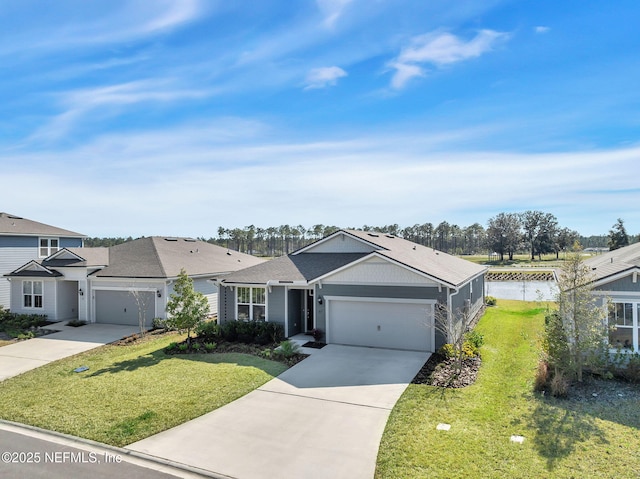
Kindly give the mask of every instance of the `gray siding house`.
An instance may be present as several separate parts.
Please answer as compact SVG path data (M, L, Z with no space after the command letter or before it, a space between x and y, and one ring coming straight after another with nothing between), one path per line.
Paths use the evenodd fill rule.
M43 259L63 248L72 247L82 247L85 235L64 229L37 222L4 212L0 212L0 306L10 310L16 307L21 303L11 303L10 284L4 276L29 261Z
M5 276L10 280L13 312L45 314L50 321L77 319L93 322L133 325L138 325L140 312L144 311L145 325L150 326L153 318L165 318L167 302L179 273L183 267L194 282L194 288L208 298L212 313L217 310L217 286L212 280L234 271L261 263L261 259L204 242L188 238L164 237L147 237L106 248L64 248L41 260L31 260Z
M484 279L486 268L467 261L391 235L353 230L341 230L291 254L219 278L219 318L221 322L240 320L263 320L283 324L287 337L317 329L323 331L326 343L424 351L434 351L447 341L433 327L436 304L445 305L449 311L466 310L472 314L479 313L484 303Z
M586 265L590 267L594 276L594 293L611 302L611 308L608 315L609 337L609 344L614 348L621 348L630 352L640 352L640 242L593 257L585 261Z

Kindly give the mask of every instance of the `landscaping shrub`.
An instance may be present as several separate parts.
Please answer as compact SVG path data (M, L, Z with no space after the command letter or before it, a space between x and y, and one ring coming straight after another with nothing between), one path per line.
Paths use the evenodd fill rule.
M625 368L622 371L622 375L628 380L635 383L640 383L640 355L637 353L633 353L629 358Z
M294 342L288 340L281 342L280 346L275 350L275 353L285 358L289 358L297 354L299 354L300 350L299 346Z
M226 341L233 342L237 340L238 334L237 327L239 323L238 321L229 321L224 323L220 327L220 334L222 338Z
M484 344L484 336L473 329L465 334L465 340L471 344L475 350L479 351L479 350Z
M167 322L167 320L162 318L157 317L152 320L152 327L153 329L157 329L168 330L169 328Z
M488 306L494 306L497 304L497 300L495 297L491 296L486 296L485 299L485 304Z
M195 333L196 337L209 341L216 340L221 337L221 333L219 325L214 321L202 321L195 329Z
M203 344L206 350L210 352L212 351L217 347L217 343L213 342L208 342Z
M0 331L2 331L13 337L18 337L21 335L28 335L29 332L47 324L46 315L30 314L23 314L11 313L10 311L0 307Z

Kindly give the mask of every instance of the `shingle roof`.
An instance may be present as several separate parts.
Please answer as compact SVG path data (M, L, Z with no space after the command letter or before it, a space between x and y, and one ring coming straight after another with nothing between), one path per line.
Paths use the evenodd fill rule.
M387 257L404 265L454 286L458 286L487 270L485 267L443 252L391 235L373 232L374 236L369 232L354 230L343 230L349 234L376 245L382 249L378 249L378 254Z
M391 235L353 230L341 230L332 235L345 233L370 243L376 253L452 286L458 286L484 272L487 268L476 264ZM325 253L299 252L299 253L281 257L257 266L242 270L225 277L224 282L231 283L254 283L263 284L270 280L281 281L311 281L372 253Z
M0 212L0 235L25 236L53 236L72 237L85 238L86 235L56 227L37 222L4 212Z
M109 265L94 275L98 277L175 278L183 267L190 276L207 275L219 273L224 273L255 265L265 261L260 258L230 250L208 243L187 238L147 237L109 247Z
M610 276L632 269L640 267L640 243L637 243L621 248L599 255L590 258L585 261L585 265L589 266L592 270L596 281L601 280Z
M109 247L87 247L85 248L65 248L82 259L69 258L59 259L60 258L46 259L41 262L49 268L64 267L97 267L109 265Z
M304 254L283 256L261 264L232 273L224 278L224 282L231 283L252 283L263 284L269 281L310 281L367 255L366 253L310 253Z

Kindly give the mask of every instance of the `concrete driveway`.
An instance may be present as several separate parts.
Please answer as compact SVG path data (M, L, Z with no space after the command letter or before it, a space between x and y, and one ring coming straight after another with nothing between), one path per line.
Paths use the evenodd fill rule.
M130 445L130 449L234 478L245 479L262 479L266 477L289 478L328 478L371 479L374 474L379 443L390 412L405 388L428 358L429 353L424 353L329 345L253 392L217 410L177 427Z
M62 331L56 333L11 344L0 348L0 381L39 367L53 361L80 353L115 341L139 331L138 327L107 324L89 324L75 328L62 325L54 324L48 328Z

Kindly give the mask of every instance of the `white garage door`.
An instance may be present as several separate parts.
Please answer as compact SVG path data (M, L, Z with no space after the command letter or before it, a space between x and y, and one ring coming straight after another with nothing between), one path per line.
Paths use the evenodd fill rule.
M139 308L142 307L146 310L145 319L145 326L150 327L155 316L155 296L153 292L140 292L140 305L129 291L97 290L95 293L95 300L96 322L138 326L139 324Z
M399 302L392 300L373 300L361 298L356 299L332 298L327 301L328 313L327 339L329 343L408 350L426 351L433 352L433 328L432 324L433 308L433 303L413 303Z

